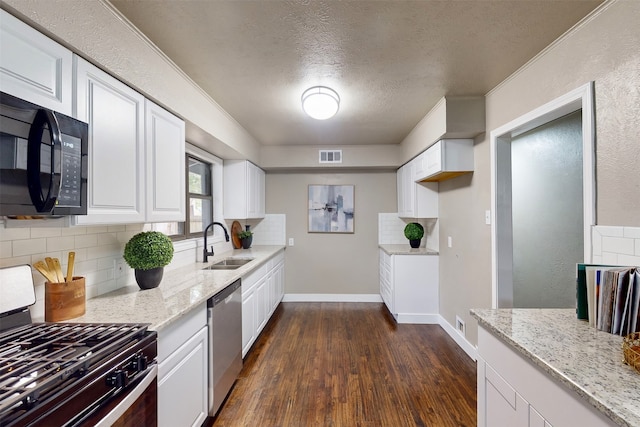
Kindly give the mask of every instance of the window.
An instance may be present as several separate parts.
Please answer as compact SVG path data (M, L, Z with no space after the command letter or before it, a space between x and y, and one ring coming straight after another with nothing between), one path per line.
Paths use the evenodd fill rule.
M220 202L222 191L222 161L214 156L188 144L185 167L187 186L186 191L186 222L172 222L148 224L146 228L163 232L175 240L201 237L204 229L208 225L216 218L220 218L222 214L222 207ZM218 234L218 230L211 230L209 234L213 233Z
M211 164L207 163L187 154L187 210L186 215L187 233L187 237L195 237L194 234L201 235L205 227L213 221L213 198L212 191Z

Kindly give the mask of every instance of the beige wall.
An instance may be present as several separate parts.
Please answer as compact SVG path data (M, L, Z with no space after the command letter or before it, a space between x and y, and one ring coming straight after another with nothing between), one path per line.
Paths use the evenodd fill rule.
M549 49L486 96L487 134L475 139L475 172L472 176L440 183L440 240L446 242L446 236L451 235L454 243L452 248L441 247L440 263L441 275L441 313L449 323L454 324L456 314L467 320L467 340L477 343L477 326L467 313L470 307L491 307L491 244L490 227L484 224L484 211L490 208L490 153L489 132L554 99L591 81L595 81L597 173L597 223L601 225L640 226L640 114L640 30L637 20L640 15L640 1L624 0L609 4L598 14Z
M396 212L396 173L390 172L330 173L277 173L269 172L266 176L267 213L286 213L287 238L294 238L295 246L287 248L285 252L287 265L286 272L286 294L379 294L378 257L378 212ZM355 185L355 234L338 234L308 233L307 201L309 184Z

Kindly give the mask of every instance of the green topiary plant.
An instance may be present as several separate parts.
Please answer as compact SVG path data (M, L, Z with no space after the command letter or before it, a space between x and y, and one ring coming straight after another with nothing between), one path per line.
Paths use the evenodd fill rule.
M248 230L244 230L239 232L238 233L238 237L241 239L243 239L251 237L253 234L254 233Z
M153 231L139 233L133 236L126 244L124 250L124 259L131 268L139 270L148 270L165 266L172 260L174 249L171 240L161 232Z
M424 229L422 225L418 223L413 222L407 224L404 229L404 234L407 239L412 240L421 240L424 235Z

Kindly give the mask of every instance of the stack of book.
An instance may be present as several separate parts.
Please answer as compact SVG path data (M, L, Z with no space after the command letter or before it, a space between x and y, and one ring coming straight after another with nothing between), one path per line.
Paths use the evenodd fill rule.
M586 264L577 264L577 314L579 319L587 320L591 326L603 331L623 336L635 332L640 332L640 268Z

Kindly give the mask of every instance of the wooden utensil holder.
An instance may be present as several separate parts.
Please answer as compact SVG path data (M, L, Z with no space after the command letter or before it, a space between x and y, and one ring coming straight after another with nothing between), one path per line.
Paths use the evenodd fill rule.
M66 320L81 316L85 314L85 277L75 276L71 282L54 283L50 282L45 282L45 321L54 322Z

